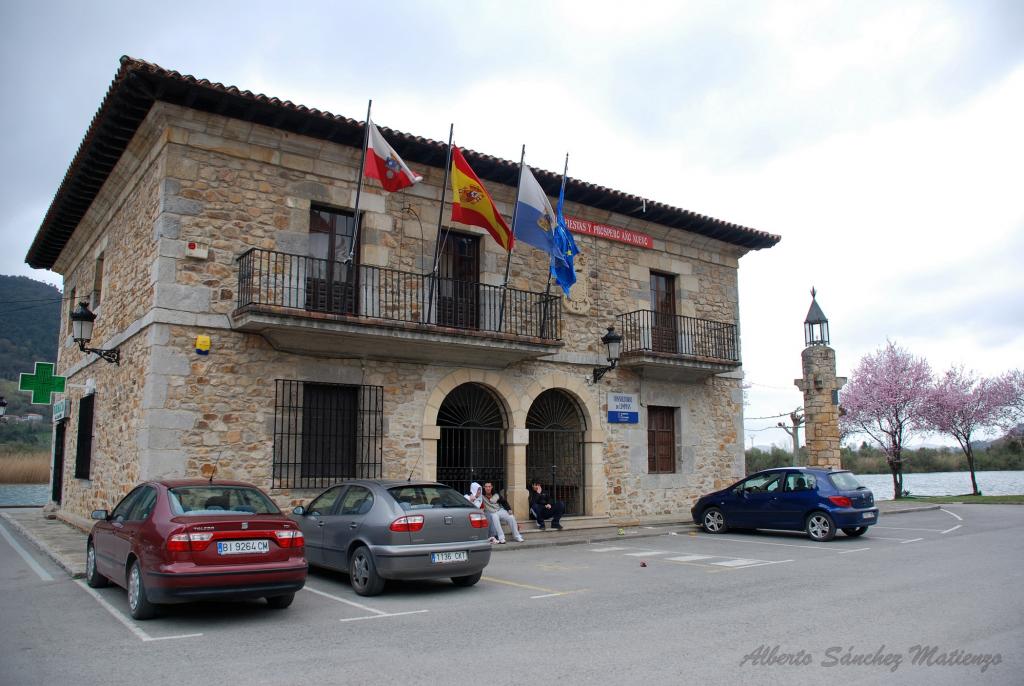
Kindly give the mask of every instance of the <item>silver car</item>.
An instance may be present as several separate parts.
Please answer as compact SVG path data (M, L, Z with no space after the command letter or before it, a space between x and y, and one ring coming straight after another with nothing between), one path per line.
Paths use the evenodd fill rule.
M308 564L348 572L354 591L363 596L379 595L388 579L450 578L458 586L472 586L478 582L491 554L487 516L449 486L432 482L353 480L329 488L306 507L296 507L290 518L300 526L305 538L306 557Z

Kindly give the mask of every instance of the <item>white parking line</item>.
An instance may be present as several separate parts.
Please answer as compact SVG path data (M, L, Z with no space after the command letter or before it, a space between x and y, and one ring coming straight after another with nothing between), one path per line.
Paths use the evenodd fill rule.
M670 561L683 562L691 562L701 560L710 559L717 556L708 555L704 555L693 554L687 555L665 558Z
M107 601L95 590L87 586L85 582L81 580L76 580L75 583L92 596L98 603L142 641L147 642L166 640L170 640L202 636L202 633L197 633L158 637L152 637L133 622L127 618Z
M2 525L0 525L0 532L11 546L23 559L30 568L44 581L53 581L53 577L33 558L30 555Z
M897 527L881 526L873 526L874 529L901 530L917 531L930 532L941 533L941 530L924 528Z
M896 541L901 543L906 541L906 539L903 539L891 537L886 537L882 536L872 535L870 540L881 540Z
M303 589L322 596L336 601L345 604L382 616L389 613L372 608L322 591L311 587L308 584L303 587Z
M939 510L955 518L959 521L963 521L962 517L950 511L940 507Z
M904 544L907 543L916 542L924 540L923 538L914 538L916 539L911 539L902 541L900 542Z
M945 530L941 532L942 534L946 534L956 530L962 527L962 525L957 525L949 529Z
M863 547L865 548L861 548L843 551L838 554L846 554L866 551L871 549L867 547Z
M391 613L376 609L311 587L307 584L303 589L338 602L372 613L372 616L339 619L340 622L358 621L362 620L425 613L429 610L422 610Z
M612 547L592 548L589 549L590 552L600 553L618 551L625 550L629 549L625 547Z
M546 598L557 597L579 592L581 591L566 591L562 592L559 592L533 596L529 597L532 599L541 599Z
M761 560L743 559L731 559L722 561L709 563L713 565L725 567L743 567L765 562Z
M787 563L795 561L791 559L790 560L772 561L760 561L754 564L747 565L743 566L735 567L735 569L745 569L755 567Z
M669 554L672 551L665 551L654 550L650 551L628 553L624 553L624 556L636 557L653 556Z
M743 539L719 536L715 536L712 538L704 538L703 541L726 541L751 544L802 548L815 550L823 552L840 552L833 548L813 545L785 544L766 541Z
M338 620L341 622L362 621L360 620L377 619L391 617L424 613L428 613L428 610L419 610L415 611L411 611L395 613L386 613L361 617L349 618L345 618Z

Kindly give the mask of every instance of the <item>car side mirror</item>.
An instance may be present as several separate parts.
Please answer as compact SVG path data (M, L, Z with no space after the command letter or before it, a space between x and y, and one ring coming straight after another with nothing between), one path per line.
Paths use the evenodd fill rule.
M304 507L300 505L301 506L296 506L293 510L293 514L299 516L304 516L306 515L306 511Z
M109 516L107 510L103 509L92 511L91 515L91 519L95 520L104 521L108 520Z

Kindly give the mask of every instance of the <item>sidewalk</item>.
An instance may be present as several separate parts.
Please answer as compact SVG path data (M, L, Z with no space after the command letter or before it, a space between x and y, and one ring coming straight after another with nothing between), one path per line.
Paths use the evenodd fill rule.
M45 519L41 508L1 508L0 514L5 524L19 532L66 571L73 578L82 578L85 572L85 532L59 519ZM604 526L589 528L573 528L573 518L563 519L565 528L560 532L549 528L543 532L533 529L533 523L523 523L524 543L509 542L505 545L495 545L492 550L499 552L650 537L676 533L688 533L697 529L686 514L686 518L677 522L652 525ZM939 509L939 504L920 504L878 500L877 505L884 516Z

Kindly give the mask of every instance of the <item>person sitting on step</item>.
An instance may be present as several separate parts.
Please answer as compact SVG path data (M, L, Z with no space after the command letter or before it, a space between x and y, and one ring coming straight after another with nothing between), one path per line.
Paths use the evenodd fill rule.
M523 538L519 531L517 521L511 512L511 507L501 495L494 491L493 483L486 481L483 485L482 498L482 509L489 517L491 524L491 529L496 532L496 536L499 544L506 544L506 539L502 526L502 522L508 522L515 542L522 542Z
M550 499L539 481L534 481L531 486L531 490L529 498L530 510L537 522L538 530L545 530L544 520L550 518L552 529L562 530L560 520L565 510L564 502Z

